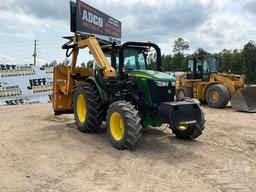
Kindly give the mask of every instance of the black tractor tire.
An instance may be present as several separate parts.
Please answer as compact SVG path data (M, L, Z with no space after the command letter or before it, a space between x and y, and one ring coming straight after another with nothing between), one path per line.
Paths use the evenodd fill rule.
M206 92L205 99L208 106L214 108L224 108L228 103L230 99L230 94L228 90L224 85L220 84L214 84L209 87Z
M200 123L189 125L186 126L188 127L184 130L182 130L178 127L180 126L173 127L171 128L173 133L177 138L185 140L192 140L200 136L202 133L205 127L204 124L204 122L200 122Z
M182 98L187 97L191 98L193 97L193 93L192 89L186 86L181 86L181 87L177 89L176 94L176 99L178 100Z
M141 119L138 112L135 108L135 106L128 102L124 101L117 101L110 105L110 106L107 112L106 123L107 132L107 136L109 139L112 146L118 149L129 149L129 150L134 148L140 143L142 136L141 129L142 131ZM121 130L120 132L118 131Z
M99 130L103 120L106 114L106 110L105 109L99 92L95 84L89 82L85 82L85 83L79 86L74 90L73 97L73 110L76 124L78 129L82 132L86 132L91 133L96 132ZM81 121L79 118L79 111L78 113L79 107L78 100L79 96L84 98L85 106L85 111L80 112L82 115L84 119ZM80 110L84 110L82 109L80 108Z

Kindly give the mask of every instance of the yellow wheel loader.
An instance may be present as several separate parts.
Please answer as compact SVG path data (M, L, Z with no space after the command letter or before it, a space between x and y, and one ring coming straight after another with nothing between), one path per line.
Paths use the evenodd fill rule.
M66 56L72 56L71 66L65 67L56 67L54 70L54 84L53 107L55 114L73 112L76 124L80 131L93 133L99 131L103 121L106 121L106 130L108 138L113 147L120 149L131 149L135 147L140 143L142 135L141 129L147 125L156 126L160 126L163 124L168 124L168 126L178 138L190 140L196 138L201 135L205 124L204 114L201 108L197 102L191 99L184 99L178 102L174 100L176 80L173 76L168 75L161 71L161 52L159 47L155 43L133 42L127 42L123 44L118 44L114 41L113 43L102 41L91 35L84 35L76 32L74 36L69 38L69 42L62 46L66 51ZM78 54L83 48L88 48L95 60L96 68L80 68L76 66ZM148 70L147 53L153 50L156 52L157 61L156 70ZM86 4L78 8L81 13L83 8L93 11ZM113 17L108 24L113 23ZM98 11L93 10L95 15ZM114 22L116 27L118 22Z
M176 98L178 99L186 97L195 98L202 102L206 102L209 107L216 108L224 108L229 102L231 100L232 107L236 110L241 111L251 112L255 112L256 108L256 87L245 87L245 75L238 75L223 73L218 73L218 59L214 56L209 55L207 56L201 56L191 57L187 59L187 72L181 75L176 78Z

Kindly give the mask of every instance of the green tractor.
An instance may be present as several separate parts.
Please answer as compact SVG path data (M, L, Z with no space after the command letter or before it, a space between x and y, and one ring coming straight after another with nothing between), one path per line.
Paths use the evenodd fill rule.
M201 108L197 102L188 98L184 98L179 101L175 101L175 89L176 81L174 77L163 72L161 68L161 52L159 47L155 43L132 42L128 42L121 45L111 44L113 45L99 45L97 40L93 41L87 41L93 37L88 37L83 41L92 43L96 49L88 44L82 47L89 47L97 63L97 68L93 69L91 75L88 68L83 69L79 69L80 71L67 76L71 77L74 84L68 87L73 87L72 96L72 108L78 129L83 132L97 132L100 128L103 121L106 121L107 134L112 146L118 149L131 149L137 146L140 142L142 135L142 127L151 126L160 126L164 124L168 124L168 126L178 138L189 140L194 139L201 135L205 124L204 114ZM62 89L61 85L57 85L59 74L59 70L55 69L54 88L57 87L60 91L54 90L54 110L58 112L57 103L63 98L60 93ZM153 48L156 53L156 70L149 70L147 59L148 52ZM73 48L73 64L76 63L78 51L83 43L75 42L71 46L70 42L62 47L69 50ZM115 69L116 75L105 77L109 74L105 71L111 67L110 73ZM104 60L109 62L111 66L101 64ZM62 99L62 109L58 109L63 111L63 101L66 99ZM73 70L67 70L66 74Z

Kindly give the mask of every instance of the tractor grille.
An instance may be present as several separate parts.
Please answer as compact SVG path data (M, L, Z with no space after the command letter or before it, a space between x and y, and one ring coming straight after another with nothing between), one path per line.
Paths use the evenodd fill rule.
M154 82L155 81L149 81L149 87L151 99L153 103L167 102L174 101L175 91L175 86L172 86L171 83L171 81L168 86L164 87L157 86Z

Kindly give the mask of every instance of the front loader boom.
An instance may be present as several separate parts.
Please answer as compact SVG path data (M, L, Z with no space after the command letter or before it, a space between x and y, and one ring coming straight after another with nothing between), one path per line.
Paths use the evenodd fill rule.
M96 38L92 36L90 36L84 39L79 38L81 37L75 36L74 46L73 50L71 66L70 70L68 72L67 77L68 75L67 83L64 88L62 88L63 93L66 95L70 94L72 91L72 85L71 76L75 74L76 65L77 61L77 57L79 53L79 49L83 49L88 47L96 62L97 66L103 69L104 77L107 78L116 76L116 72L114 68L109 64L99 44Z
M76 34L69 42L63 46L63 49L67 49L67 56L70 49L72 49L71 54L72 52L72 59L70 67L58 67L54 69L54 88L53 107L56 114L68 111L72 111L72 96L74 85L74 81L73 77L78 73L84 77L88 77L93 75L94 71L93 69L85 68L81 68L77 67L77 59L80 49L89 48L90 53L92 54L95 60L98 67L103 69L104 78L107 79L111 77L116 77L116 71L108 62L103 52L97 39L93 36L87 36L86 38L82 38Z

